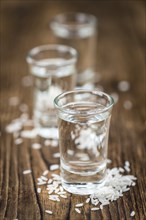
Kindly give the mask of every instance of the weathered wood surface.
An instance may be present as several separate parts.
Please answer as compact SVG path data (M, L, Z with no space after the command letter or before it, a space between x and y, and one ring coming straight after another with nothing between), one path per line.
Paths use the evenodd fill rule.
M130 213L133 209L136 213L133 219L142 220L146 218L145 190L146 146L145 132L146 122L146 108L145 104L146 90L146 63L145 45L146 33L145 27L146 9L145 1L136 1L132 0L118 1L85 1L81 0L77 1L31 1L15 1L1 0L1 74L0 78L1 98L0 110L1 126L0 167L0 219L17 219L21 220L56 219L64 220L67 219L74 220L89 219L120 220L131 219ZM30 107L31 113L31 88L22 86L22 78L28 74L25 58L27 51L35 46L48 43L53 42L53 38L48 28L48 22L55 14L66 11L83 11L95 14L99 18L98 35L98 44L97 69L102 78L98 85L103 86L104 90L109 93L115 92L119 94L119 100L114 108L111 126L109 145L109 158L113 161L112 166L123 166L125 160L129 161L131 165L131 173L137 177L137 184L127 192L121 198L107 206L103 210L96 212L91 212L87 204L82 210L82 214L79 214L74 211L74 204L84 201L84 197L72 195L68 194L68 199L64 199L59 203L55 203L48 200L46 192L43 191L42 195L37 195L36 190L36 178L52 164L60 161L51 157L51 148L42 147L39 151L31 148L31 140L25 139L21 145L15 145L13 136L5 132L5 127L13 119L19 117L20 113L18 106L10 106L8 101L10 97L15 96L19 97L21 103L27 103ZM119 81L126 80L130 83L130 89L126 92L120 92L117 87ZM126 109L122 106L127 99L133 103L131 110ZM52 209L56 213L52 216L45 213L44 209ZM32 169L32 173L28 175L21 174L26 169Z

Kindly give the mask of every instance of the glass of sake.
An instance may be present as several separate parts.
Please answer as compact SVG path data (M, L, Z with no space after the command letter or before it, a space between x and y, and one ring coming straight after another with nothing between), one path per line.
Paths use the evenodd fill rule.
M36 127L53 127L57 126L57 119L53 101L56 96L64 91L69 90L74 88L76 81L76 71L77 51L69 46L59 45L55 45L52 44L48 45L44 45L36 47L30 50L26 58L29 68L30 74L34 77L33 102L33 114L34 122Z
M58 116L59 141L60 153L60 161L62 184L65 189L71 193L84 195L93 193L105 182L107 161L108 141L110 122L112 109L114 102L111 96L105 93L98 91L82 90L78 90L70 91L63 93L56 97L54 101Z
M50 27L55 37L56 42L60 44L64 44L70 46L74 48L78 51L79 55L77 65L77 86L80 87L84 86L87 84L93 84L95 76L96 58L97 35L97 19L94 15L78 12L68 12L70 13L65 13L57 15L50 21Z

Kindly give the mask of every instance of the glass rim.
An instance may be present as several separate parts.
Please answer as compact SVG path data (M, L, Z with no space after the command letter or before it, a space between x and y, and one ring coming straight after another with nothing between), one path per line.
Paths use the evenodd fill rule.
M69 29L73 28L72 29L80 28L88 26L93 25L93 26L97 24L97 19L95 15L89 13L79 12L64 12L66 13L61 13L52 18L51 22L50 20L50 25L53 30L53 26L54 24L60 26L64 28L71 28ZM88 22L82 23L79 22L74 25L61 22L61 18L64 18L62 17L66 18L66 21L68 21L68 17L72 15L74 15L74 17L78 15L84 16L84 17L88 18Z
M46 44L44 45L40 45L29 50L26 56L26 59L27 63L37 65L35 66L44 67L52 66L52 64L41 64L38 59L37 61L35 58L32 57L42 52L48 51L65 52L69 52L71 56L71 58L65 60L64 58L63 62L55 64L58 68L61 67L73 64L77 61L78 52L72 47L60 44ZM56 58L58 58L57 56Z
M72 115L78 115L76 114L84 116L94 115L98 113L98 114L103 113L109 110L113 107L114 103L114 98L113 100L112 96L108 95L108 94L98 90L93 90L79 89L75 89L77 90L67 91L62 93L55 97L54 102L55 107L60 111L64 113L66 113ZM74 93L78 94L76 93L88 93L92 95L98 95L102 97L103 96L107 98L109 102L109 105L104 107L103 109L99 109L89 110L87 111L86 115L84 114L80 111L76 111L72 110L72 111L68 109L68 110L64 108L64 104L63 106L59 106L58 104L59 100L60 99L66 96L67 95L72 94L76 94Z

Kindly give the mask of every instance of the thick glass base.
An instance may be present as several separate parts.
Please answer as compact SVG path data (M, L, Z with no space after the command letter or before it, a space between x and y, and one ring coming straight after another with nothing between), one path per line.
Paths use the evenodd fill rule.
M86 183L68 183L63 180L62 181L62 185L65 190L73 194L83 195L87 195L91 194L96 193L99 188L105 184L105 177L103 180L97 183L88 183L90 182Z

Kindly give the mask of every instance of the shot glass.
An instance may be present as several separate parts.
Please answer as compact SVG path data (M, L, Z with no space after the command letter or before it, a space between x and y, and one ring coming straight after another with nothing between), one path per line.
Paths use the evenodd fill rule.
M54 99L55 106L57 110L58 117L59 137L60 156L61 172L62 184L65 189L70 192L76 194L80 194L84 195L93 193L105 182L107 161L108 141L110 122L112 109L114 102L111 96L105 93L97 91L81 90L76 90L74 91L69 91L61 94Z
M79 54L79 56L77 64L77 86L84 86L88 83L92 83L94 82L95 70L96 62L95 64L96 57L96 53L97 31L97 20L95 16L89 14L81 13L75 13L73 12L69 13L59 14L50 21L50 27L53 32L54 35L57 42L57 43L66 45L71 46L77 50Z
M62 45L43 45L32 49L29 52L26 59L29 67L30 72L34 78L34 84L33 107L33 114L35 126L40 127L53 127L57 126L57 119L53 101L56 96L64 91L69 90L74 88L76 80L76 68L77 54L76 50L70 47Z

